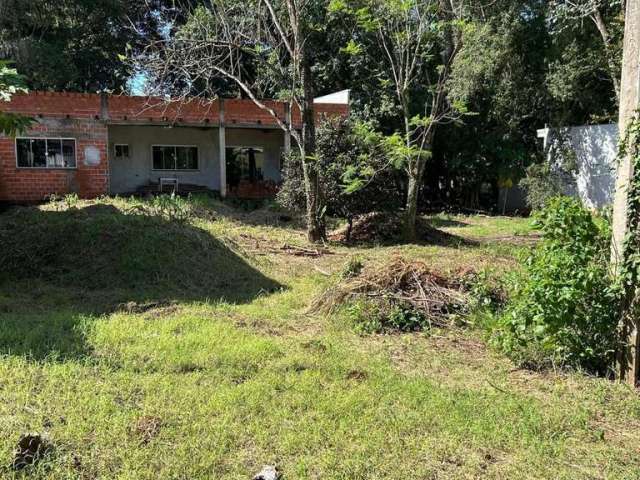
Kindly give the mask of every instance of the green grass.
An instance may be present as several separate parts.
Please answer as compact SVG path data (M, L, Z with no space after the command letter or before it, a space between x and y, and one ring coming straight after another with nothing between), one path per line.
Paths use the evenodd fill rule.
M515 267L527 246L513 238L529 234L528 220L480 217L454 217L458 223L439 226L453 234L478 241L474 244L331 247L332 254L315 259L281 254L282 243L304 245L304 233L271 211L240 212L215 202L199 202L198 216L185 225L131 211L134 201L104 200L96 203L110 208L85 211L94 202L82 202L71 212L56 205L7 212L0 217L0 235L7 267L0 278L0 478L59 479L248 479L265 464L278 463L287 479L540 478L640 478L640 399L628 387L576 374L533 373L520 370L484 346L479 331L440 330L425 334L357 336L344 318L307 314L308 302L332 280L321 272L336 274L353 254L378 263L396 254L422 260L444 272L464 268L492 268L498 275ZM8 468L19 435L28 432L46 433L54 447L46 461L17 475ZM144 418L158 419L161 428L148 438L135 427ZM159 303L127 313L119 304L130 301Z

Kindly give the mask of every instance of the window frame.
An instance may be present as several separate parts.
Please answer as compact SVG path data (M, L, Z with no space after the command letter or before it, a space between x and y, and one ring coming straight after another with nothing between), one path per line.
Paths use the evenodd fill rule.
M151 171L164 172L201 172L200 156L199 149L198 145L171 144L151 144ZM158 169L154 167L154 147L171 147L175 148L179 147L190 148L196 148L196 159L198 168L194 169L177 169L179 168L169 169ZM176 166L177 168L177 150L176 152Z
M72 137L15 137L14 145L15 149L15 160L17 169L30 170L78 170L78 160L77 139ZM63 141L74 141L74 156L75 166L71 167L51 166L19 166L18 149L18 140L44 140L45 142L52 140L57 140L61 142L61 146ZM44 150L48 150L46 142Z
M116 143L114 144L114 148L113 155L114 153L114 158L125 158L130 159L131 157L131 151L130 144L126 143ZM126 146L127 147L127 151L128 155L126 156L118 156L117 153L117 148L120 147L124 147Z

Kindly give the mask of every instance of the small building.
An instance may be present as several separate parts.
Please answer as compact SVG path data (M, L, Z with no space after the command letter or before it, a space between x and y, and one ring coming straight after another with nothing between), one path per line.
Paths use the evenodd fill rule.
M10 102L0 102L0 110L32 117L34 122L27 131L14 138L0 135L0 201L17 203L42 201L52 194L76 193L82 198L93 198L104 194L121 195L159 191L165 183L181 191L217 191L222 196L261 198L272 196L281 179L280 166L281 158L291 145L290 135L280 128L273 117L250 100L242 99L221 99L209 102L194 99L184 102L168 102L158 98L96 94L49 92L33 92L13 96ZM316 99L316 118L348 115L348 91ZM291 122L295 129L300 126L300 113L296 110L290 112L286 102L264 101L283 122Z

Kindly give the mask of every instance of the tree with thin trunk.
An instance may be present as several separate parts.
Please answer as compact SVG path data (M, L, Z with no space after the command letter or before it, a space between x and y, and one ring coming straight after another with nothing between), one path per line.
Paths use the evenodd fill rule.
M624 20L626 4L625 0L553 0L550 4L550 21L553 29L561 29L586 19L590 20L596 28L600 36L610 78L613 85L617 103L620 101L620 66L618 56L620 49L616 47L613 35L609 26L605 20L604 11L616 11Z
M174 100L197 96L210 101L219 96L221 79L234 84L240 96L251 99L258 107L271 115L282 130L289 133L297 145L302 160L306 198L307 233L310 241L316 242L325 239L324 207L323 194L317 172L314 166L316 146L313 64L313 36L321 33L326 6L322 0L214 0L193 8L185 3L178 8L180 15L187 20L179 26L169 17L164 21L165 31L163 38L152 41L134 59L149 81L148 94L170 95ZM274 97L287 103L290 112L300 112L301 125L299 129L268 102L260 99Z
M402 121L401 143L396 151L397 156L401 157L407 177L407 193L403 225L404 240L413 241L416 237L416 223L419 195L437 126L459 120L464 111L462 105L450 103L447 94L447 86L454 60L461 47L461 19L462 9L451 0L370 0L363 2L354 2L350 5L340 2L341 8L354 16L361 27L373 37L375 46L370 54L377 55L380 51L387 78L392 87Z

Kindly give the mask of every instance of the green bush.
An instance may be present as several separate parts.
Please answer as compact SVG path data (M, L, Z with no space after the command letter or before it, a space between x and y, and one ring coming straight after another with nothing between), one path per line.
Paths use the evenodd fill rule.
M513 286L513 298L497 322L494 339L500 347L522 365L538 368L554 365L580 368L594 373L605 374L613 363L617 342L617 319L619 296L608 267L610 230L607 220L595 217L576 200L566 197L557 197L550 200L545 208L536 215L535 225L541 231L543 239L526 261L524 274Z
M368 334L379 333L412 332L428 329L430 325L428 320L423 313L407 305L399 304L393 300L380 297L381 298L359 299L352 302L346 307L347 315L358 333Z
M351 227L356 216L375 211L395 211L400 208L403 202L402 189L402 173L397 170L389 158L389 153L382 136L378 134L368 125L337 118L332 118L320 124L317 133L317 143L316 160L311 168L315 168L319 174L324 200L325 213L331 216L346 219ZM277 195L277 201L285 208L295 212L303 212L306 201L302 164L298 152L294 151L285 158L282 175L284 180ZM350 227L346 236L349 241Z

